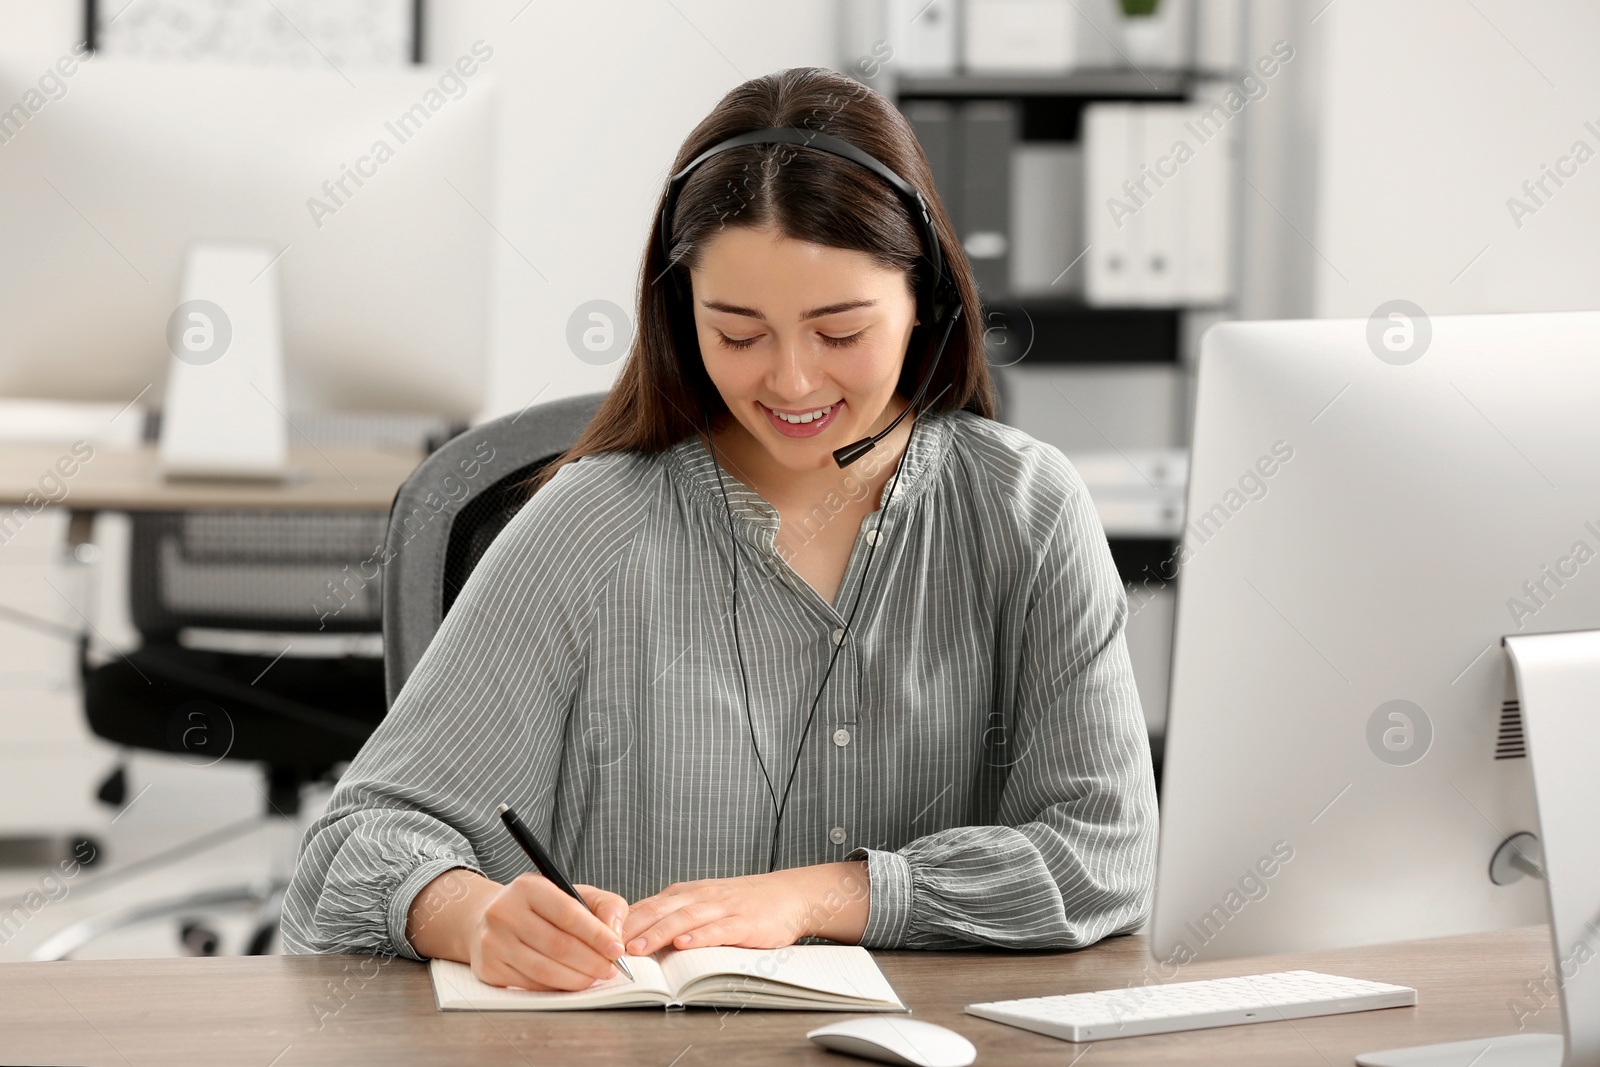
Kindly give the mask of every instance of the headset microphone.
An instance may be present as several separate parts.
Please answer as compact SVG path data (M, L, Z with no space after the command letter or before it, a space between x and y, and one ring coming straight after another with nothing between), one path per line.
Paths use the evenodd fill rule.
M812 148L847 159L881 177L901 196L921 234L925 257L930 267L928 282L918 294L919 316L940 334L915 396L885 429L833 451L835 462L842 469L868 452L920 404L934 378L946 346L962 311L959 293L946 271L937 232L921 193L883 163L850 142L815 131L790 127L759 129L729 138L704 151L669 179L662 210L661 243L665 261L671 268L671 228L676 202L689 176L700 164L721 152L748 145L789 144ZM781 800L775 788L756 740L738 624L738 548L731 508L711 432L709 413L701 411L727 515L733 564L733 632L752 747L766 783L775 814L768 870L775 870L781 822L817 708L861 602L873 555L881 539L873 537L852 607L833 650L828 669L812 703ZM880 527L906 461L903 455L881 504ZM952 386L947 383L934 402Z
M957 302L945 317L940 338L932 358L915 395L905 409L882 431L835 450L833 455L837 465L842 468L852 463L874 447L877 442L891 433L908 412L917 406L931 384L952 330L961 314L961 305Z

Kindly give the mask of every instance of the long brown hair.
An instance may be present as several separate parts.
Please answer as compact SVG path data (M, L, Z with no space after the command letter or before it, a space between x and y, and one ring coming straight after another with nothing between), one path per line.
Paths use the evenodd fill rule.
M651 453L667 449L710 420L714 425L731 414L705 370L694 325L688 276L709 238L725 226L774 227L785 237L868 254L888 268L905 270L913 294L928 283L920 233L899 196L888 184L853 162L820 151L781 144L745 146L725 151L700 165L685 183L673 212L671 261L660 245L665 187L654 214L639 279L636 334L619 377L574 446L548 464L526 483L532 493L566 464L591 454L631 451ZM994 419L997 400L984 351L982 316L972 271L934 186L928 162L903 114L881 94L843 74L821 68L790 68L745 82L728 93L684 141L671 168L676 173L711 146L739 134L763 128L795 126L848 140L885 164L924 196L937 232L946 269L956 288L963 309L922 405L923 412L965 410ZM927 322L914 328L896 390L909 400L922 378L934 339Z

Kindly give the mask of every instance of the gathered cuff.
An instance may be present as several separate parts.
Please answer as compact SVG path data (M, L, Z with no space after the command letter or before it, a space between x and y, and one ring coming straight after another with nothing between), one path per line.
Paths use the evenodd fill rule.
M848 861L866 859L868 866L869 888L869 909L867 923L859 944L864 947L888 949L902 947L910 924L912 896L912 881L909 861L901 853L856 847L845 857Z
M425 960L412 946L406 936L406 929L409 912L416 897L429 883L446 871L458 868L468 870L481 875L482 871L475 866L452 858L426 860L413 869L399 884L391 895L387 915L390 940L397 954L419 961Z

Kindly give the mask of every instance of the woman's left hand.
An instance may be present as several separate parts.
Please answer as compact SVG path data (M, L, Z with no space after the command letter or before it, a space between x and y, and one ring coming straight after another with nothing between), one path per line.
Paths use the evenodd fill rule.
M869 897L866 861L847 861L741 877L673 883L657 894L632 903L620 934L629 955L648 955L666 946L681 949L724 945L755 948L782 948L806 936L817 936L851 944L858 942L865 928Z

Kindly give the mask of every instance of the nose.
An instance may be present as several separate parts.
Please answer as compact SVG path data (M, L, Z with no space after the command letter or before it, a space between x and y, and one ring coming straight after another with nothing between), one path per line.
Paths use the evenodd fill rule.
M783 335L775 349L775 361L769 373L769 385L774 396L781 399L785 405L795 406L815 397L822 376L820 359L817 353L811 351L795 335Z

